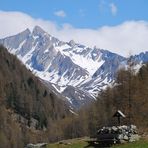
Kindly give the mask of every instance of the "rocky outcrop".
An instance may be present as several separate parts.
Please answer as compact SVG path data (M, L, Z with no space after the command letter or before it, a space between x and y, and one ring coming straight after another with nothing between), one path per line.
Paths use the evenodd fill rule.
M102 142L111 141L114 143L123 143L136 141L140 139L140 137L137 132L137 129L135 125L132 125L128 126L124 125L123 126L119 126L105 127L101 128L103 129L98 130L97 135L97 140Z
M26 144L28 145L24 148L46 148L47 144L48 143L41 143L35 144L29 143L31 144Z

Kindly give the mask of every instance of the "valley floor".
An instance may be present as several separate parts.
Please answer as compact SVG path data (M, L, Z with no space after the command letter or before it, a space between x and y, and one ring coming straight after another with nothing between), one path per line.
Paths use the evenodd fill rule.
M89 146L88 141L87 143L88 139L89 138L79 138L81 139L77 139L65 140L57 143L51 144L48 145L47 148L100 148L98 147L103 148L101 145L101 147L99 146ZM148 140L141 139L141 140L136 142L124 144L117 145L110 147L113 148L148 148Z

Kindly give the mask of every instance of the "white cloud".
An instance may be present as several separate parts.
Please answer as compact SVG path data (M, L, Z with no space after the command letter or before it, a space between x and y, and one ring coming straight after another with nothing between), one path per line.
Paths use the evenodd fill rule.
M68 41L72 39L79 43L80 43L84 44L90 47L94 47L95 45L99 48L107 49L113 52L115 52L125 56L129 55L129 53L135 54L140 52L143 51L148 51L148 45L147 41L148 37L148 22L144 21L128 21L116 26L106 26L96 29L84 29L76 28L69 24L65 24L64 23L62 27L59 27L55 22L39 19L35 19L26 14L19 12L6 12L0 11L0 38L16 34L17 33L24 30L24 29L29 28L32 30L35 25L39 25L40 26L50 34L64 41Z
M21 31L22 31L27 28L31 29L32 30L35 25L37 25L41 26L46 30L47 30L52 33L50 34L55 34L55 32L58 28L58 26L53 22L40 19L35 19L24 13L20 12L8 12L0 11L0 38L5 37L9 35L13 35L20 32Z
M109 5L111 10L112 15L114 15L114 17L117 13L117 6L113 3L112 3Z
M66 17L66 13L62 10L61 10L54 12L54 16L55 15L59 17Z

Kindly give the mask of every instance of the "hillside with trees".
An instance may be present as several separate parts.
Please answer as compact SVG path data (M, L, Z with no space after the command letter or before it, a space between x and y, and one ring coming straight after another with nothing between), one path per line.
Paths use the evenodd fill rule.
M65 103L52 92L51 92L41 83L39 79L34 76L31 72L27 70L25 66L14 56L8 53L4 47L0 46L0 107L0 147L22 147L26 144L30 142L49 141L55 140L55 134L54 128L55 124L59 122L59 120L64 119L69 113L69 109Z
M119 125L118 124L117 119L113 118L114 113L118 110L121 110L126 116L127 117L121 120L121 124L131 125L132 124L136 125L140 130L142 132L148 132L148 79L148 64L144 64L139 70L140 71L135 70L133 65L132 67L131 65L126 69L120 69L120 70L117 74L115 85L111 87L108 87L104 90L98 95L97 100L90 105L82 109L81 110L79 114L80 121L82 121L86 125L81 128L82 132L82 133L86 132L85 134L94 136L98 128L105 126Z
M96 101L80 109L77 116L70 117L70 119L66 118L66 126L68 131L69 129L68 135L69 133L68 137L72 138L86 136L95 136L97 129L102 127L105 126L109 126L118 125L118 120L112 117L117 110L121 110L126 116L127 117L121 120L121 124L129 125L133 124L137 126L140 131L140 133L147 133L148 131L148 76L148 64L144 64L139 70L140 71L135 71L133 67L129 65L129 68L125 69L121 69L117 74L115 85L111 87L108 87L100 93L96 99Z

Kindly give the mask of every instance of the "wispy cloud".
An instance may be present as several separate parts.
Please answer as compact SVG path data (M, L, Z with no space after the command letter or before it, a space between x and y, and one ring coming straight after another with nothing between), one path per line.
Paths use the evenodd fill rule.
M102 12L105 10L106 6L106 1L104 0L100 0L99 3L99 11Z
M116 15L118 10L116 5L114 4L116 3L110 3L105 0L100 0L99 3L99 11L102 13L107 13L109 10L114 17Z
M66 17L66 15L65 11L61 10L54 12L54 16L55 15L59 17Z
M142 51L147 51L148 49L147 38L148 40L148 22L146 21L128 21L116 26L106 26L96 29L84 29L76 28L69 24L63 24L62 28L58 26L58 25L51 21L46 21L41 19L37 19L33 18L26 14L19 12L6 12L0 11L0 38L2 38L8 36L13 35L28 28L32 30L35 25L39 25L40 26L46 31L50 34L64 41L68 41L72 39L79 43L86 45L90 47L94 47L95 45L99 48L107 49L113 52L126 56L130 53L136 54Z
M110 9L113 16L115 16L117 13L117 6L113 3L112 3L108 6L110 6Z
M85 10L84 9L80 9L79 12L81 17L84 17L85 15Z

